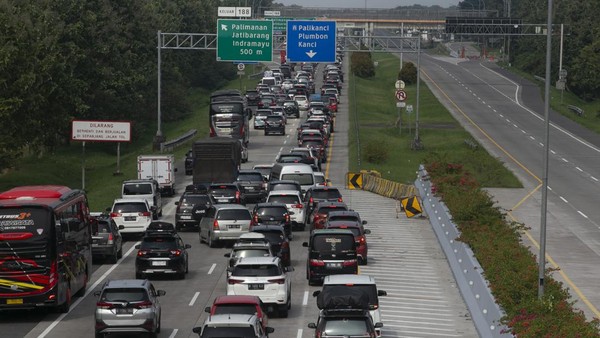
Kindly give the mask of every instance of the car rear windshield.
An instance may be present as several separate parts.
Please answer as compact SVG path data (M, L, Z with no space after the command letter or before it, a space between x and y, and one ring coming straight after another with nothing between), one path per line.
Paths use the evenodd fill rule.
M332 215L329 217L329 221L358 221L358 219L356 216L348 215Z
M369 337L369 331L366 322L364 318L330 318L325 321L323 332L323 336L329 336L352 337L354 336L359 337Z
M282 273L278 266L274 264L237 264L234 268L232 274L235 276L246 277L255 276L253 277L270 276L277 276L282 274Z
M252 304L218 304L215 309L214 314L242 314L253 315L257 313L256 305Z
M298 174L292 173L294 174L287 174L281 175L281 179L284 180L291 180L296 181L301 185L313 185L314 183L314 179L312 174Z
M248 210L240 209L226 209L220 211L217 216L218 221L219 220L251 220L251 216L249 211Z
M249 325L243 327L221 326L212 326L208 323L204 328L202 333L201 338L227 338L238 337L247 338L255 337L256 335L254 328Z
M173 237L144 237L141 244L141 249L152 250L163 250L176 249L177 247L176 239Z
M271 187L271 191L282 190L299 190L299 188L297 185L293 184L285 183L281 183L283 184L272 184Z
M314 180L315 178L315 184L321 184L326 182L325 177L323 176L315 175Z
M147 294L145 289L141 288L109 288L104 290L100 299L101 301L110 302L139 302L148 300Z
M306 147L322 147L323 143L318 141L314 141L310 140L312 141L304 141L303 144Z
M256 212L260 216L282 217L289 212L285 206L279 207L275 207L271 206L269 207L264 207L258 208Z
M341 197L342 197L338 189L328 189L326 190L313 190L312 195L313 198L318 199L337 199Z
M210 193L213 194L229 194L234 195L237 190L235 187L227 186L224 186L220 187L213 187L210 189Z
M354 236L340 235L327 234L325 235L318 235L314 236L313 240L312 249L321 252L346 252L350 251L354 249Z
M271 114L272 113L271 110L257 110L255 115L258 116L265 116L265 117Z
M237 180L240 181L263 181L263 176L259 173L240 173L238 176Z
M152 183L137 183L135 184L125 184L123 187L123 195L145 195L152 194Z
M283 119L283 117L278 115L269 115L271 116L267 116L267 120L272 121L282 121Z
M348 227L341 225L333 225L327 228L344 229L349 230L352 232L354 236L358 236L361 235L361 232L359 228L357 227Z
M347 210L346 208L339 206L323 206L318 209L318 213L320 214L324 214L328 215L330 211L343 211Z
M267 201L270 202L275 203L292 204L296 204L300 203L300 198L296 195L271 195L273 196L269 196Z
M111 228L109 223L107 222L109 221L100 221L92 223L92 230L93 234L111 233ZM115 222L111 220L110 222Z
M203 204L210 203L210 199L208 195L186 195L184 196L183 196L180 202L180 205L185 206L190 206L199 204Z
M279 230L263 230L255 229L254 232L258 232L263 234L267 240L271 243L278 243L284 240L284 236L285 236L283 232Z
M353 284L350 283L342 285L334 285L324 284L322 292L323 293L344 294L348 288L357 289L363 292L368 295L369 299L369 304L370 308L374 309L378 304L377 288L375 284Z
M124 203L116 203L113 208L113 212L122 213L129 213L148 212L148 210L146 204L144 203L138 202L140 203L132 202L126 202Z
M255 257L269 257L270 255L269 251L270 250L266 249L252 248L254 249L246 249L234 250L234 257L238 258Z

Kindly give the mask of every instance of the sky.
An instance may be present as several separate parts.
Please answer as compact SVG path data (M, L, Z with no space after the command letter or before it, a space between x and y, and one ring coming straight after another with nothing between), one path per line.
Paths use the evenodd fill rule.
M320 0L274 0L274 2L289 5L296 4L305 7L317 7L340 8L365 8L365 1L368 8L394 8L398 6L409 6L415 4L425 6L438 5L442 7L448 7L454 5L458 5L459 0L331 0L326 1Z

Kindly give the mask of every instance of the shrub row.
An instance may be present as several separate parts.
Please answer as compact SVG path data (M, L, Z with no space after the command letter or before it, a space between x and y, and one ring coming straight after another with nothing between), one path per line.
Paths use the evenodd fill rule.
M501 209L495 206L491 197L462 165L437 160L427 161L425 166L430 176L434 194L444 201L451 213L454 221L461 233L459 240L470 246L482 267L496 301L504 309L506 316L501 320L509 329L510 333L520 337L600 337L598 319L587 322L584 313L573 308L573 303L568 292L561 283L551 277L552 269L547 269L545 275L545 291L542 299L538 299L538 267L535 256L520 242L521 232L526 228L521 224L508 221Z

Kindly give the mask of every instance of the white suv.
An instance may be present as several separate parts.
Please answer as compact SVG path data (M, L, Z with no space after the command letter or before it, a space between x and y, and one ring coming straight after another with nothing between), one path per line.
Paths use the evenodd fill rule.
M305 219L305 206L302 201L302 197L300 192L292 190L276 190L269 193L266 200L267 203L280 203L285 204L289 212L292 212L291 217L292 227L300 230L304 230L306 225L304 221Z
M145 232L148 226L153 221L153 210L155 209L150 207L146 199L142 198L137 199L131 198L125 199L115 199L111 211L110 216L114 221L119 229L119 233L141 233Z
M277 309L279 316L284 318L288 316L288 312L291 307L291 276L287 273L293 271L293 267L283 267L279 257L249 257L239 259L232 269L230 269L231 274L227 277L227 295L249 295L258 296L265 305L269 308Z

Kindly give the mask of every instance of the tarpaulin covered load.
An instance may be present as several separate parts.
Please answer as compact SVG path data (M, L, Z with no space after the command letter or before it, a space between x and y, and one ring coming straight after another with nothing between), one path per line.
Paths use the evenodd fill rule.
M332 290L332 292L321 292L317 297L317 305L319 309L369 309L369 297L363 290L348 288L346 289L342 289Z

